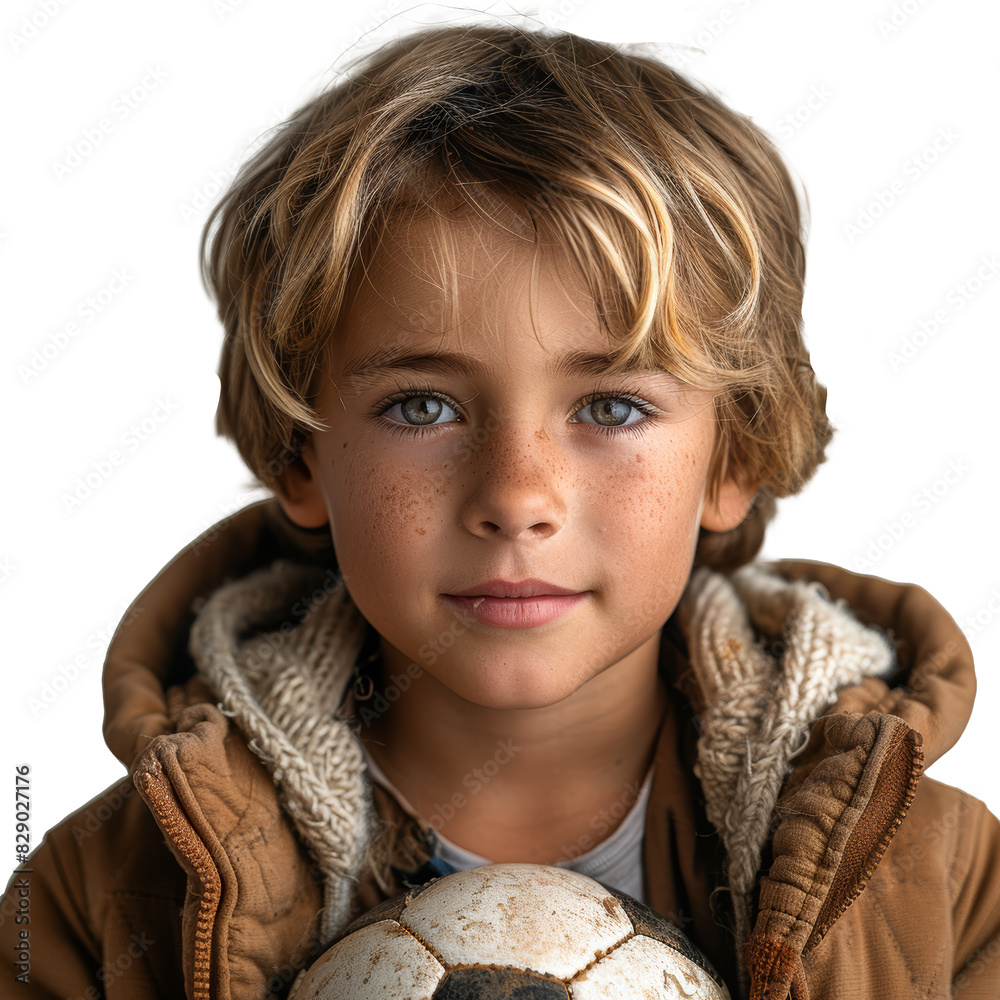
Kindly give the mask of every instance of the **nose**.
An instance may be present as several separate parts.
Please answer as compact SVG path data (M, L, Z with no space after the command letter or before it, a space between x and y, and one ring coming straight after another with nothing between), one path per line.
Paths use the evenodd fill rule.
M462 519L464 528L481 538L517 540L549 537L559 531L565 522L567 514L566 489L564 483L565 461L545 431L536 424L524 426L506 420L473 453L471 470L476 486L463 505Z

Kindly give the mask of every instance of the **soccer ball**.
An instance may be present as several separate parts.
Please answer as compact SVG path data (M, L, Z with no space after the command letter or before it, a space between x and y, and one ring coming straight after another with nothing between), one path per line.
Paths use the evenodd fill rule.
M570 870L540 865L508 863L487 865L447 875L384 902L357 919L301 978L292 994L293 1000L557 1000L668 1000L730 1000L729 992L708 961L677 928L635 899Z

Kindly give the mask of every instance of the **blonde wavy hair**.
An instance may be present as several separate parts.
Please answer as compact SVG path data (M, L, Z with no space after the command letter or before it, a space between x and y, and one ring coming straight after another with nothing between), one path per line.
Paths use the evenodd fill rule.
M776 498L799 492L822 460L832 431L825 414L826 391L816 380L801 334L805 259L799 201L787 170L772 142L753 122L654 57L554 30L499 26L427 27L380 49L293 114L242 169L206 223L200 247L203 279L224 325L216 431L233 441L259 484L283 492L283 469L297 459L304 437L325 426L312 403L323 354L374 236L404 216L446 202L494 219L500 205L518 204L524 217L564 245L584 275L602 322L615 343L611 373L637 365L662 368L689 384L714 389L719 432L708 475L712 493L728 474L757 489L749 514L740 526L727 533L701 532L694 563L729 570L757 554Z

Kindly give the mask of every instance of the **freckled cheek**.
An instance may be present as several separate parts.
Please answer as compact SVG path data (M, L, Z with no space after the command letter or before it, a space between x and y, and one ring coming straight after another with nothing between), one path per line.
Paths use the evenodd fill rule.
M422 538L430 538L430 527L434 520L434 487L423 469L404 468L385 462L373 461L370 452L344 462L338 469L338 479L328 487L335 545L343 567L350 561L358 568L377 565L383 567L406 564Z
M647 453L641 462L634 462L619 475L610 475L599 494L597 514L602 520L601 542L610 558L619 564L619 570L637 576L645 574L645 585L658 577L664 582L677 576L687 577L699 526L699 510L703 489L703 470L684 453L665 459L653 457Z

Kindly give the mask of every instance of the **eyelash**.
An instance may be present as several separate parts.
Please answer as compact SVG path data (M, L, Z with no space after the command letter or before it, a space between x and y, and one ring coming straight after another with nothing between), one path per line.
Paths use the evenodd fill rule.
M457 410L458 404L448 396L429 387L411 386L387 398L377 408L376 416L382 417L395 405L411 398L429 397L438 399ZM626 402L648 418L652 418L659 412L644 400L628 392L606 392L596 391L584 397L579 403L574 413L599 400L612 399ZM593 424L582 424L595 429L600 433L613 438L625 433L637 438L643 435L651 421L647 419L616 427L604 426ZM438 431L443 425L438 424L421 427L392 420L386 420L387 429L392 433L409 436L414 434L420 436Z

